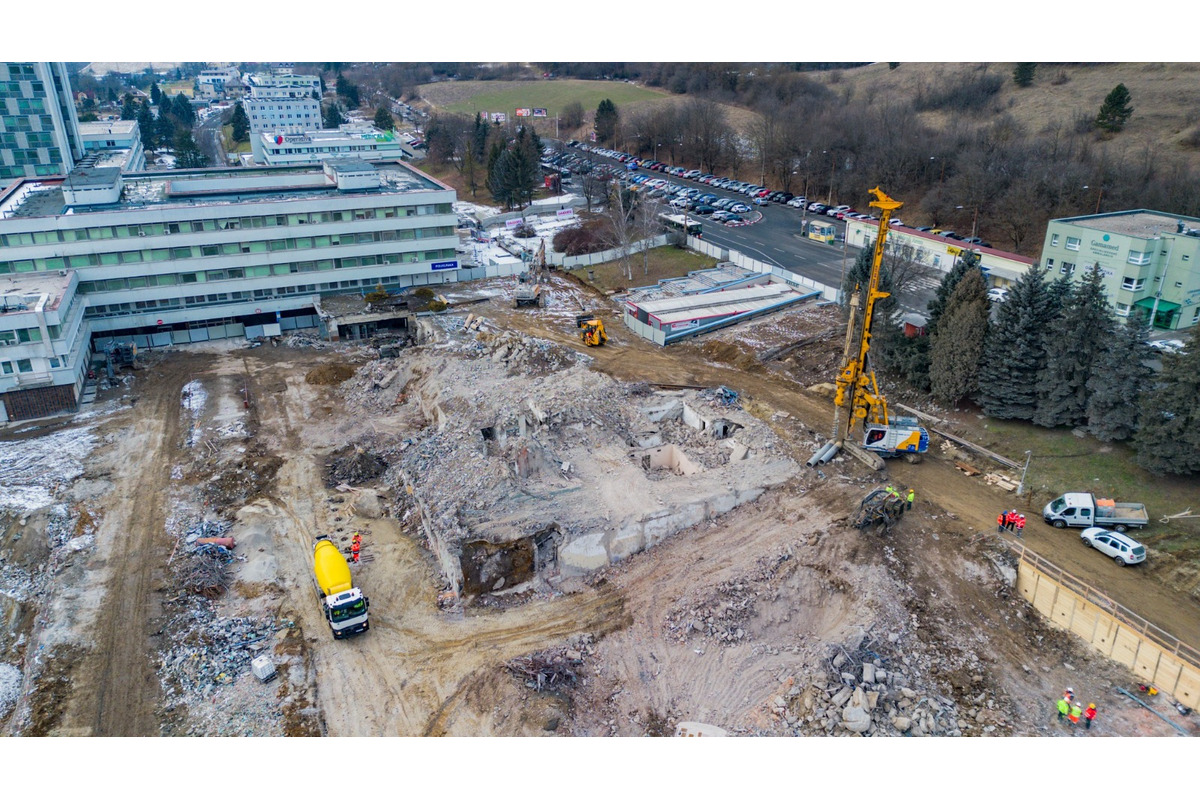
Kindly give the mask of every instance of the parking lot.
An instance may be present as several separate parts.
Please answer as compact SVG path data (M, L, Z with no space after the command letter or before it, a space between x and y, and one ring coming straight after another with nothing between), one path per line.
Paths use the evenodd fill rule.
M729 248L791 272L831 286L839 286L848 267L858 255L858 248L847 248L844 241L845 224L841 217L862 213L846 207L830 215L831 205L812 200L812 212L803 207L806 199L777 192L773 201L768 187L756 187L717 176L656 161L638 161L627 154L586 144L569 142L560 151L548 153L542 168L569 176L583 176L604 181L616 179L625 186L671 205L703 222L703 239L716 245ZM937 281L921 280L901 303L905 310L923 312L935 292ZM807 238L802 233L802 223L817 221L833 225L836 237L830 243ZM735 212L736 203L749 210Z

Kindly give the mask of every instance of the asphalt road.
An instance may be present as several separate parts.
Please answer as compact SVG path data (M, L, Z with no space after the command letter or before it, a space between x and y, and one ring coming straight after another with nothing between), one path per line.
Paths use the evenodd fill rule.
M719 246L737 250L751 257L830 286L841 286L845 271L852 267L860 248L846 246L841 242L831 245L804 238L800 235L803 212L799 209L773 203L763 206L754 206L745 195L729 192L679 177L650 171L645 173L661 177L679 185L692 186L719 196L736 198L751 206L751 213L740 215L751 220L761 215L761 220L751 225L730 227L705 217L691 215L703 222L703 238ZM898 298L902 309L923 313L939 282L932 279L918 279L906 294ZM625 164L593 153L587 155L596 163L607 163L617 170L625 170ZM844 238L845 223L807 213L807 219L819 218L823 221L832 221ZM868 207L865 199L854 207L864 210Z
M218 114L214 113L196 124L195 133L195 140L198 146L208 158L210 167L222 167L227 165L227 159L221 136L221 127L226 117L232 114L232 110L227 110Z

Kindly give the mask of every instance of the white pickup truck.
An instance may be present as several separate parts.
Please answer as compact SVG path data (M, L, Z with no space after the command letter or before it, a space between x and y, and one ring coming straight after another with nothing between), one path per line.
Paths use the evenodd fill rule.
M1144 504L1120 502L1106 499L1098 499L1089 492L1073 492L1064 494L1047 504L1043 511L1043 520L1057 528L1076 527L1084 528L1095 526L1110 528L1122 533L1130 529L1142 528L1149 523L1149 517Z

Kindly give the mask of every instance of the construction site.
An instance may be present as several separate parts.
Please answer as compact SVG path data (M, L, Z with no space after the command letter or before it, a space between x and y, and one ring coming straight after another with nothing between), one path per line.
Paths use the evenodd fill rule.
M1074 536L1035 522L1022 541L996 531L995 509L1012 504L1016 475L914 422L896 424L866 367L866 340L846 336L870 314L869 286L847 322L840 307L812 300L663 348L623 326L624 304L569 274L540 271L536 278L499 278L457 286L436 314L327 305L326 337L298 334L264 343L230 339L154 350L106 380L92 407L75 416L10 426L0 442L5 507L0 522L0 729L8 736L656 736L1195 736L1200 674L1191 656L1200 633L1196 575L1108 569L1098 578ZM1102 712L1091 730L1058 721L1054 705L1066 687Z

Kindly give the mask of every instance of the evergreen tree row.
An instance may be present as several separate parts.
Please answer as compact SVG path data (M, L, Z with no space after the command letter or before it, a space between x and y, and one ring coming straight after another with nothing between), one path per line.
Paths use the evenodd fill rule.
M1200 472L1200 348L1193 343L1180 355L1163 354L1160 375L1149 367L1153 354L1146 342L1151 328L1146 314L1132 314L1124 325L1117 324L1098 270L1089 270L1074 284L1065 276L1050 281L1046 270L1037 264L1015 282L1006 301L993 310L977 255L968 253L946 274L928 308L926 336L906 338L901 331L894 297L879 302L876 318L886 321L873 350L884 365L915 387L950 405L971 398L991 417L1027 421L1040 426L1081 428L1102 441L1129 441L1136 450L1139 465L1158 473L1192 474ZM869 277L871 250L863 249L843 288L849 293ZM885 257L880 289L891 291L890 265Z

